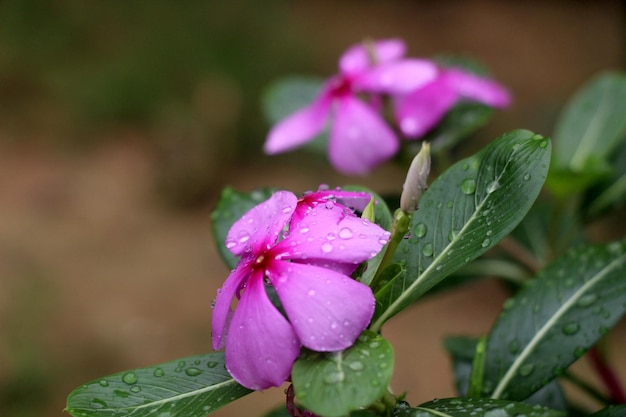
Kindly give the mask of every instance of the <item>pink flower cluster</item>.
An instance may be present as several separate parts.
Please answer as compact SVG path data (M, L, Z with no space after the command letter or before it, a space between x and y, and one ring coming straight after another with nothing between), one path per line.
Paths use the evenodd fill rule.
M368 325L374 312L375 300L370 288L350 277L358 265L376 255L388 241L389 233L377 225L355 215L353 208L362 210L371 198L367 193L336 190L320 190L298 199L293 193L285 191L275 192L271 198L251 209L231 227L225 243L228 249L240 258L238 265L231 273L217 294L212 319L214 350L225 348L226 368L241 385L257 390L280 385L289 377L292 366L299 354L301 346L317 351L338 351L351 346L359 335ZM271 286L278 296L283 313L271 302L266 286ZM234 298L240 299L234 311L230 309Z
M273 154L291 150L311 140L325 129L331 119L328 154L330 161L337 170L346 174L364 175L379 164L391 158L398 151L399 142L394 131L381 116L383 96L389 97L393 106L394 118L402 135L408 139L420 138L437 125L449 110L460 100L473 100L494 107L506 107L511 99L506 89L495 82L456 68L441 68L431 60L404 58L406 47L401 40L391 39L373 42L369 47L361 44L349 48L341 57L339 63L339 74L329 79L311 104L287 117L272 128L267 137L264 149L266 153ZM360 97L365 94L370 99L366 102Z

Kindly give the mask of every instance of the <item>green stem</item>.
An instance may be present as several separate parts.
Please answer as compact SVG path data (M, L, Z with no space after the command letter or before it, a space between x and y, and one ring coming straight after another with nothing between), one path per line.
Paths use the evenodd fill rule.
M397 209L395 213L390 233L390 239L385 249L385 252L372 281L370 287L375 288L382 272L387 266L391 265L397 248L407 233L409 229L411 218L411 214L405 213L401 209Z
M612 404L612 401L588 383L571 373L572 372L565 371L562 376L575 386L600 402L607 405Z

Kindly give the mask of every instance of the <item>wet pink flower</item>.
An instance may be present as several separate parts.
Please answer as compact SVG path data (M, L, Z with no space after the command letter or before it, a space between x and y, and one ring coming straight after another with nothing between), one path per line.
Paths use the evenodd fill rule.
M278 191L268 200L254 207L232 226L226 240L226 246L241 259L218 292L212 317L214 350L225 348L226 368L237 381L248 388L257 390L280 385L287 379L302 346L318 351L337 351L349 347L369 323L373 314L375 301L370 288L341 272L347 263L354 267L377 254L388 239L389 234L377 225L357 217L340 204L329 207L325 204L316 204L294 223L292 218L298 205L298 198L288 191ZM272 304L265 287L266 283L273 286L286 317ZM231 302L235 297L239 298L238 306L231 312Z
M362 45L356 45L348 49L342 56L339 63L340 73L325 83L315 100L308 106L294 113L273 127L269 133L264 148L266 153L273 154L290 150L311 140L325 129L329 121L332 121L329 136L329 160L336 169L347 174L364 174L397 152L399 144L394 132L380 116L376 98L378 94L406 94L432 80L436 75L436 67L431 61L412 59L401 59L406 49L403 41L392 39L374 42L368 47ZM360 93L374 93L374 99L369 103L363 101L358 95Z
M396 107L396 119L403 134L410 138L419 138L437 125L454 105L461 100L467 100L476 101L495 108L503 108L509 105L511 100L509 93L503 86L494 81L478 76L457 68L441 69L437 77L425 85L397 100Z

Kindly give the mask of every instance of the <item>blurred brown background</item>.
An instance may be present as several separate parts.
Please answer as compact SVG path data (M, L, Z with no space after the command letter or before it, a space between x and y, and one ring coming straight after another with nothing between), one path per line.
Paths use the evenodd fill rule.
M335 73L337 58L346 47L365 38L402 37L407 41L411 55L426 57L442 53L459 54L478 59L515 94L515 106L496 115L468 146L470 150L506 131L522 127L549 135L562 104L578 87L600 70L625 68L625 9L622 1L317 1L217 2L99 2L27 0L0 1L0 416L61 416L67 394L79 384L107 374L210 351L210 302L228 272L218 257L210 232L210 211L222 187L227 184L243 190L269 185L301 192L323 183L334 185L357 182L381 192L400 190L403 173L392 167L383 167L365 179L344 178L334 173L323 160L312 159L302 151L270 158L260 152L268 127L259 108L263 88L279 77L296 73L325 76ZM408 390L408 401L415 403L454 394L449 362L441 346L446 334L481 335L488 330L506 295L495 282L487 281L427 300L398 316L384 329L395 348L397 363L393 386L397 392ZM250 395L214 414L220 416L261 415L283 400L282 390L276 389ZM626 332L623 325L615 331L612 354L623 354ZM620 376L626 381L626 360L618 362Z

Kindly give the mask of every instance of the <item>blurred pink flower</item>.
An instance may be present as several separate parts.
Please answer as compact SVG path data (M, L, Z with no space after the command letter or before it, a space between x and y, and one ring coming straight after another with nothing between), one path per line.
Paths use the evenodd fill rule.
M358 93L387 94L407 94L435 78L437 71L436 66L430 61L414 59L401 59L405 52L405 44L399 40L392 39L377 41L367 46L360 44L349 48L341 57L339 63L340 74L333 77L325 83L315 100L308 106L294 113L274 126L269 133L264 148L266 153L273 154L290 150L311 140L325 129L329 120L333 121L330 129L328 154L331 163L338 171L348 174L365 174L382 162L387 160L397 152L399 144L394 132L381 117L375 105L375 100L371 103L366 103L358 97Z
M288 377L302 345L315 351L337 351L349 347L369 323L373 314L375 301L370 288L354 280L343 272L348 263L353 271L359 264L376 255L387 241L390 234L377 225L357 217L339 203L335 205L316 204L308 209L294 222L293 217L299 203L295 195L284 190L273 194L271 198L253 208L234 224L227 235L226 244L233 254L241 256L239 263L226 280L216 298L212 320L214 349L225 349L226 368L240 384L255 390L281 385ZM272 304L265 288L266 282L275 289L286 317ZM235 297L240 298L235 311L231 311L231 302ZM326 197L326 203L335 200Z
M503 86L494 81L473 74L457 68L441 69L439 75L430 82L402 97L396 99L396 119L400 129L407 138L420 138L439 123L450 109L462 99L476 101L495 108L503 108L509 105L511 100L509 93Z

